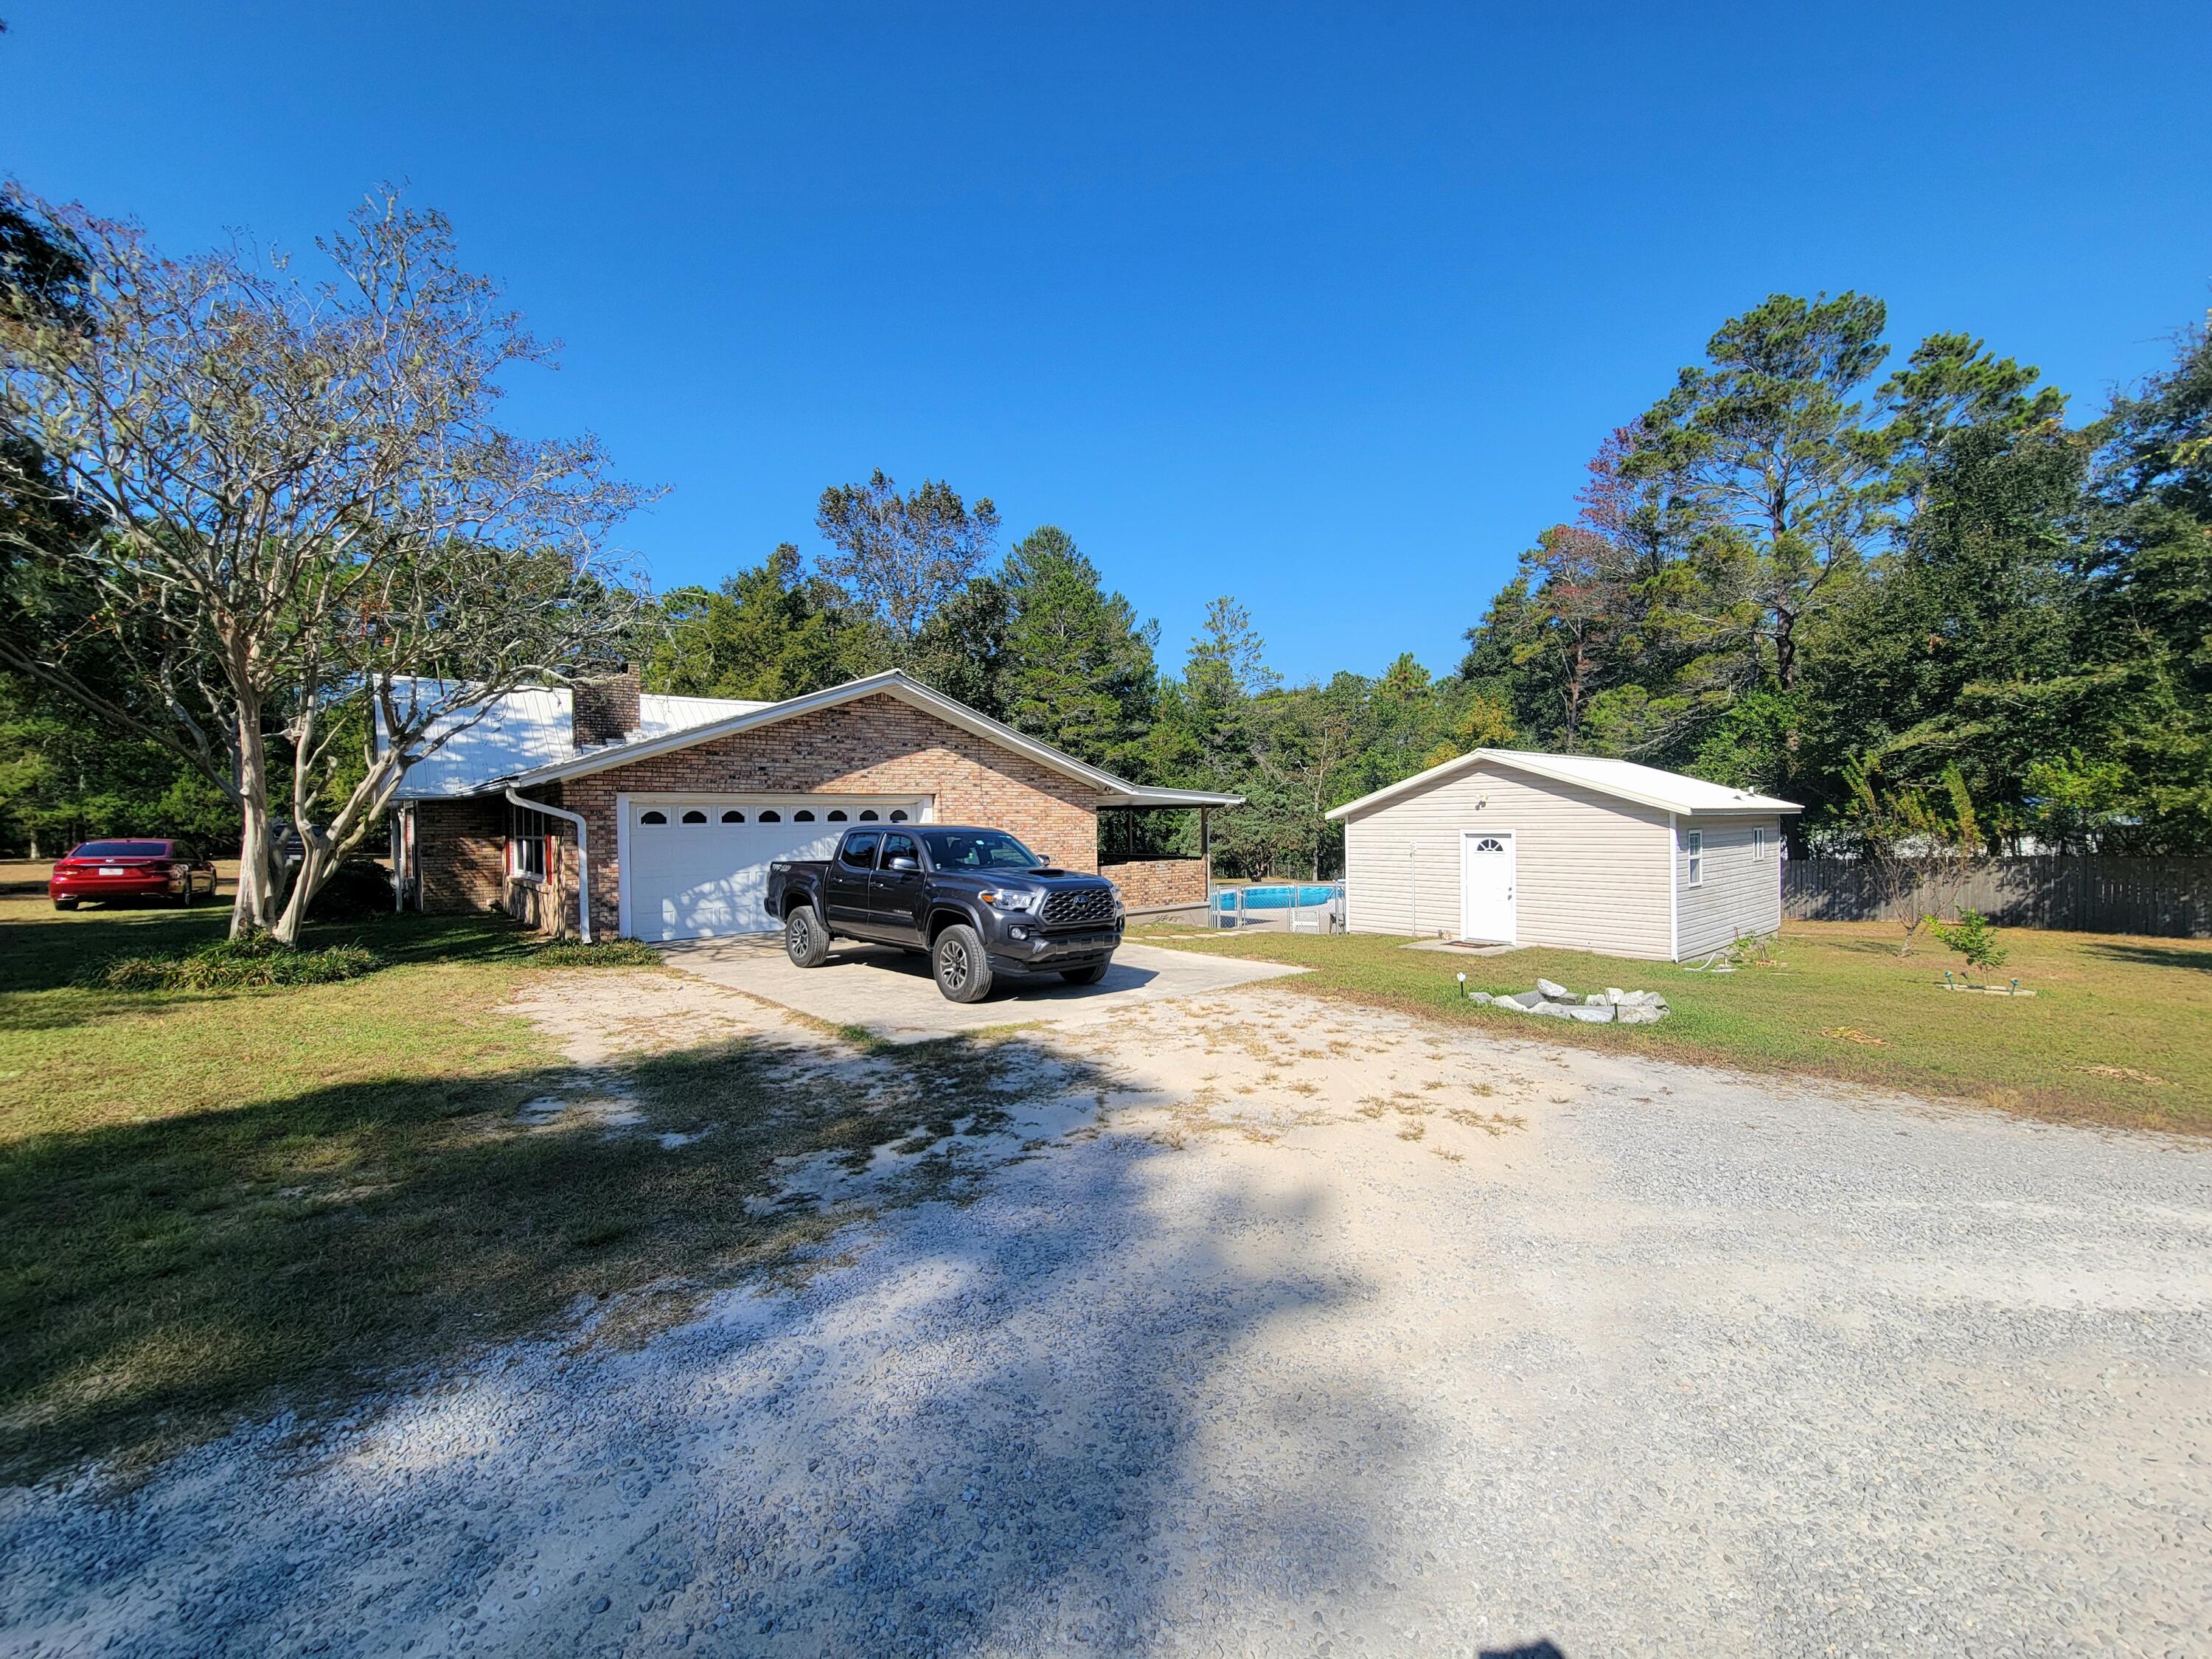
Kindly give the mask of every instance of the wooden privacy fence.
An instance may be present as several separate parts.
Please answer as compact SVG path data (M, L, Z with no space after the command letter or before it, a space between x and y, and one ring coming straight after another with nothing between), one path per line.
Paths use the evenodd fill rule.
M2185 938L2212 938L2212 858L2152 858L2091 856L2042 856L1988 860L1978 867L1961 891L1960 907L1978 910L1996 924L2035 928ZM1788 860L1783 872L1784 915L1789 919L1828 921L1897 920L1896 907L1884 903L1869 866L1847 860Z

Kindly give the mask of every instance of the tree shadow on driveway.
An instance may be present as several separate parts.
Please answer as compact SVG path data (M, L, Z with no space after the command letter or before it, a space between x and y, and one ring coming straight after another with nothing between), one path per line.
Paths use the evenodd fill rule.
M1370 1497L1418 1440L1391 1401L1359 1383L1300 1407L1273 1328L1344 1306L1363 1290L1310 1260L1304 1215L1226 1188L1166 1198L1174 1152L1143 1137L1097 1132L1095 1102L1115 1080L1017 1033L819 1063L821 1052L753 1040L665 1056L611 1079L556 1068L435 1093L348 1086L240 1110L33 1140L10 1160L10 1328L35 1334L9 1361L7 1424L19 1471L68 1468L56 1455L163 1448L131 1489L0 1506L0 1542L22 1569L9 1623L64 1647L119 1633L132 1652L181 1655L285 1643L362 1655L468 1639L481 1651L623 1651L672 1638L722 1651L910 1652L1139 1646L1189 1619L1265 1619L1301 1648L1341 1616L1334 1600L1383 1571ZM775 1199L780 1183L830 1169L861 1182L854 1210ZM532 1127L526 1104L565 1096L582 1115ZM243 1412L258 1422L181 1453L166 1449ZM639 1116L611 1130L585 1109L597 1097ZM1222 1377L1258 1366L1265 1386L1224 1391Z

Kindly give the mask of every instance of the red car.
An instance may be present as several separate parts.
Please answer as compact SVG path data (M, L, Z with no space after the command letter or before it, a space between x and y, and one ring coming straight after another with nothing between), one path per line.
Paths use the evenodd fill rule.
M107 839L80 844L53 866L48 888L56 909L73 910L84 900L113 901L126 898L158 898L187 906L216 892L216 872L214 861L176 839Z

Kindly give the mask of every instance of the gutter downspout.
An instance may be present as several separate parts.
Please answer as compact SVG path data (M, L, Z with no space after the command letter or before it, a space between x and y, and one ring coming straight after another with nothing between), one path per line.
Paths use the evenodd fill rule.
M1679 909L1680 870L1680 840L1677 814L1670 811L1668 819L1668 870L1670 936L1670 962L1680 961Z
M580 940L586 945L592 943L588 889L588 829L586 820L577 812L524 797L511 785L505 789L505 798L515 805L562 819L575 825L578 843Z

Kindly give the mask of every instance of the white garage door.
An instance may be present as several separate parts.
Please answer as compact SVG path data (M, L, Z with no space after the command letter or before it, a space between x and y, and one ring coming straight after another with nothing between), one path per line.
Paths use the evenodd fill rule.
M769 864L775 860L827 858L850 822L917 820L922 816L920 800L811 796L768 800L757 798L634 799L629 805L622 874L627 935L652 941L773 932L779 925L764 908Z

